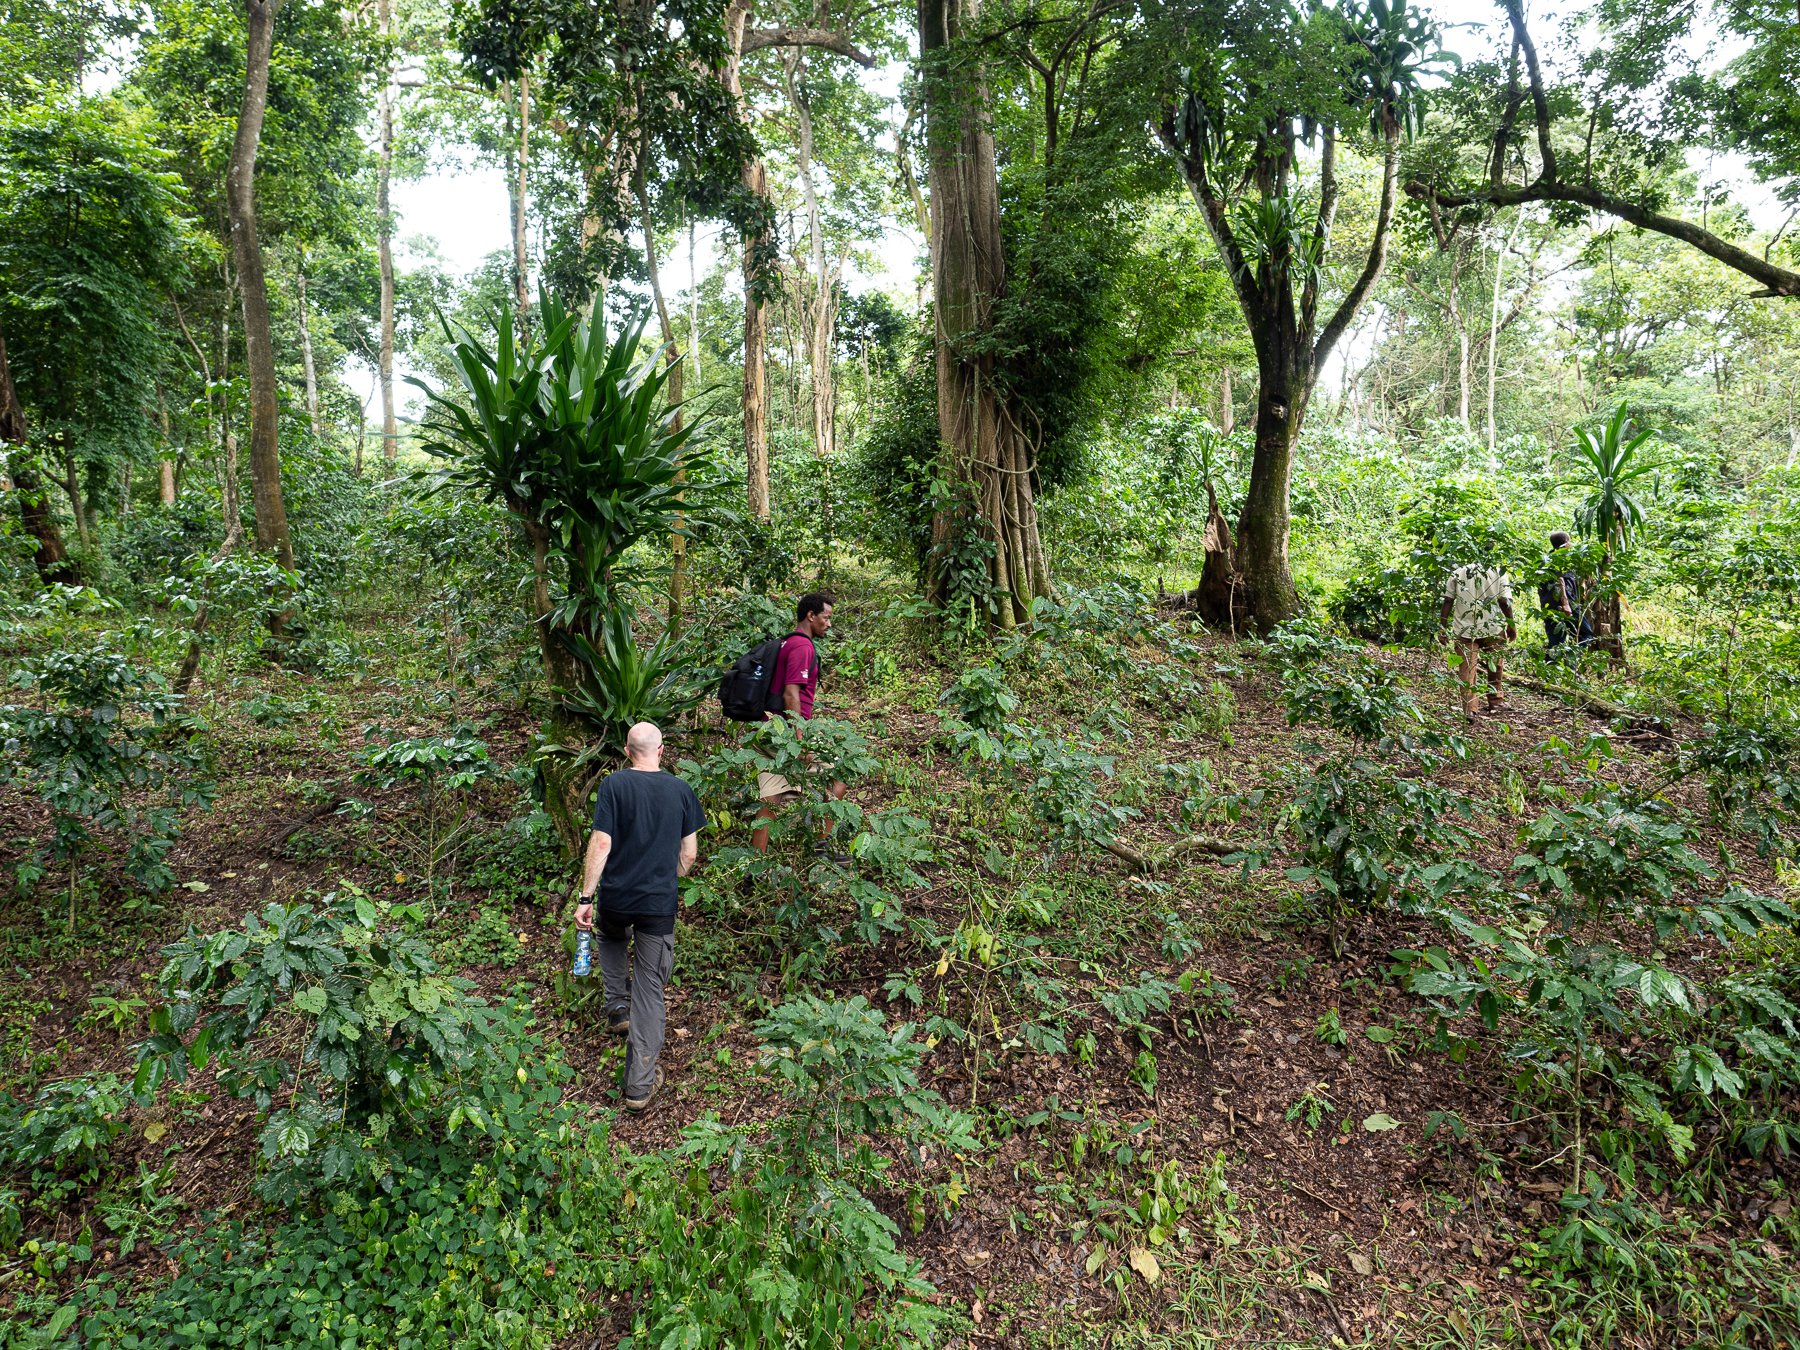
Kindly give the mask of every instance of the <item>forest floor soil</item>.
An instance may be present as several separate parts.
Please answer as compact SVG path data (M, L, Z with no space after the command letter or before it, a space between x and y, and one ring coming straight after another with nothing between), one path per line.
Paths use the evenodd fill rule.
M1548 1152L1545 1110L1520 1103L1497 1037L1433 1049L1431 1009L1386 977L1396 954L1436 940L1420 925L1392 913L1355 925L1338 951L1295 904L1279 862L1256 873L1195 852L1146 877L1092 849L1055 858L1030 883L1057 897L1040 935L1076 991L1147 972L1174 981L1198 971L1231 991L1232 1014L1155 1013L1141 1038L1087 1002L1070 1016L1069 1051L1037 1054L978 1033L978 1050L943 1043L927 1060L930 1087L983 1120L994 1145L958 1169L957 1197L920 1216L881 1196L940 1295L968 1309L968 1345L1463 1345L1510 1326L1531 1342L1527 1294L1505 1264L1517 1243L1553 1221L1568 1169ZM404 893L408 877L397 840L354 830L337 808L350 795L398 809L353 783L358 735L320 726L335 709L352 726L368 687L282 676L287 691L313 686L315 711L283 727L256 724L217 686L200 698L218 728L218 806L192 815L170 859L180 884L156 906L128 912L126 892L102 891L103 925L74 953L26 939L60 911L13 902L0 923L12 931L0 988L8 1081L111 1070L129 1078L141 1027L103 1028L89 1015L95 995L153 999L160 947L186 930L234 926L263 904L350 881L374 893ZM523 994L576 1071L567 1097L591 1113L617 1114L612 1137L639 1154L668 1146L703 1112L740 1125L770 1116L781 1104L756 1065L753 1005L779 1002L788 983L780 957L694 919L679 932L664 1059L670 1087L641 1118L618 1110L622 1045L597 1014L567 1015L554 994L564 955L565 894L486 890L452 867L433 925L462 936L499 913L512 940L459 965L494 1000ZM985 800L944 745L935 694L954 672L916 671L916 685L868 679L827 684L819 709L857 724L884 761L884 771L855 791L866 810L893 805L931 815L939 854L905 904L945 933L970 915L970 883L1003 890L1020 882L975 844L982 825L955 806ZM1221 783L1246 790L1306 758L1270 670L1222 639L1197 633L1189 668L1228 687L1236 712L1221 734L1194 735L1181 708L1137 699L1110 750L1125 768L1209 758ZM1438 780L1483 802L1477 862L1504 871L1547 780L1568 761L1544 748L1553 737L1577 746L1608 724L1542 691L1513 687L1509 712L1467 729L1473 753L1443 766ZM246 1104L218 1094L195 1109L134 1110L122 1165L172 1158L184 1219L252 1213L258 1123ZM841 997L861 994L896 1019L917 1015L886 992L895 972L929 972L935 955L899 936L875 948L848 943L803 977L803 987ZM515 707L463 696L435 713L418 697L384 724L419 735L474 721L499 761L525 761L532 722ZM1130 1215L1169 1161L1186 1181L1192 1217L1138 1265ZM1455 695L1432 656L1380 655L1447 718ZM1178 839L1178 802L1148 800L1128 833L1135 848ZM173 1273L166 1250L147 1243L122 1260L103 1238L95 1263L151 1281ZM1665 739L1616 740L1626 781L1652 781L1664 771ZM518 807L504 780L474 802L480 829L497 830ZM1779 880L1740 841L1732 848L1739 881L1779 894ZM1065 686L1032 711L1046 725L1080 716L1080 690ZM1719 1234L1754 1242L1755 1214L1718 1215ZM1168 955L1166 914L1189 926L1190 949ZM720 953L760 954L762 969L719 969ZM30 835L32 805L14 796L3 807ZM1793 1185L1793 1165L1773 1158L1759 1167ZM703 835L703 856L744 839ZM1200 1194L1210 1168L1231 1194ZM680 742L681 756L705 751L705 735Z

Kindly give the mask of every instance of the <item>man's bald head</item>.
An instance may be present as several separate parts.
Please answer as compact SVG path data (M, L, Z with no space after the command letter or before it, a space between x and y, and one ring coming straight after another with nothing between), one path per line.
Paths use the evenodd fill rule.
M626 758L635 765L642 763L654 764L663 743L663 737L659 728L652 723L645 721L634 724L628 731L625 742Z

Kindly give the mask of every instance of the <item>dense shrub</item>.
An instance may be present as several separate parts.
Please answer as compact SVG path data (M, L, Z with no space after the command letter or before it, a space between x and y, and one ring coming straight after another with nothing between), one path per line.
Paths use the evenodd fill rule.
M569 1070L514 1009L496 1016L447 1119L435 1097L422 1118L403 1120L370 1136L363 1165L325 1178L316 1193L271 1228L236 1219L208 1229L177 1247L178 1275L137 1302L103 1282L89 1287L82 1330L91 1343L133 1350L168 1347L262 1347L316 1342L323 1333L338 1345L404 1347L475 1346L541 1350L593 1318L597 1293L616 1272L611 1257L618 1228L630 1215L605 1131L562 1100Z
M937 479L939 434L934 363L928 340L928 329L921 328L906 358L898 363L880 395L872 425L851 459L850 476L858 507L857 518L860 535L884 557L914 573L921 572L930 553L932 488Z
M252 1101L263 1119L262 1152L270 1167L263 1189L282 1196L368 1174L378 1180L387 1164L387 1143L407 1133L485 1121L484 1065L519 1029L502 1025L467 980L439 973L425 942L406 927L421 917L344 884L316 902L270 903L241 926L204 936L192 930L164 949L166 964L159 981L165 1002L151 1015L151 1035L141 1046L134 1090L145 1097L211 1063L226 1091Z
M12 673L11 686L35 695L33 703L0 705L1 780L33 792L51 812L49 839L35 839L14 872L21 885L30 888L54 865L68 869L69 923L74 928L76 872L95 847L108 839L121 849L125 874L147 891L165 890L175 879L165 860L179 830L181 808L209 805L214 787L204 773L205 759L180 700L156 671L144 672L119 652L103 647L55 650L24 663Z

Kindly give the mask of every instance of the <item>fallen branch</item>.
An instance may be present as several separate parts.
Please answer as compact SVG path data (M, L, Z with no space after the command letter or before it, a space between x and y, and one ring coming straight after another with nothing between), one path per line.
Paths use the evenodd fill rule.
M1110 853L1126 862L1135 872L1152 873L1182 854L1190 852L1202 852L1222 857L1240 851L1244 845L1203 835L1192 835L1161 848L1141 853L1115 840L1103 842L1103 847Z
M1667 730L1665 721L1656 715L1633 709L1572 687L1509 674L1507 683L1559 697L1592 714L1628 720Z

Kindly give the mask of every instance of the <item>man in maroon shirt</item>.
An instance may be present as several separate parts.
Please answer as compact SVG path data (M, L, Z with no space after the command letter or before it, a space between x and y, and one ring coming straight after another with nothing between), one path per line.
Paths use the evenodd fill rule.
M809 593L800 597L796 606L796 627L780 648L771 685L780 691L783 709L803 722L812 716L819 674L816 640L828 633L832 625L833 597L826 593ZM788 804L798 796L796 788L781 774L762 772L758 774L758 794L764 805L757 811L758 821L774 819L773 807ZM768 850L768 825L757 826L751 842L760 853ZM832 783L832 797L842 799L847 787L841 780Z

